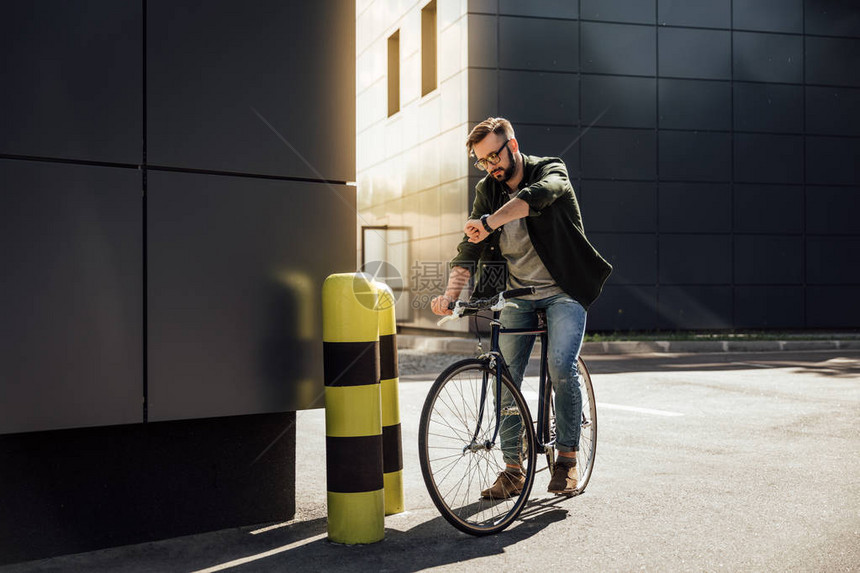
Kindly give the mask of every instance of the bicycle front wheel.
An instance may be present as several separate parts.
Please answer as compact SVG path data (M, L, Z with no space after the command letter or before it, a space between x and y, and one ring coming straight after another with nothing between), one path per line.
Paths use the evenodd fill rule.
M423 477L431 498L443 517L459 530L474 535L486 535L502 531L519 515L527 501L534 479L535 445L530 413L521 393L507 377L502 378L502 415L498 418L495 397L495 371L482 359L470 359L453 364L440 375L430 389L422 411L419 430L419 455ZM481 493L491 487L507 463L520 463L526 481L519 495L503 499L488 499ZM498 435L493 442L498 420Z

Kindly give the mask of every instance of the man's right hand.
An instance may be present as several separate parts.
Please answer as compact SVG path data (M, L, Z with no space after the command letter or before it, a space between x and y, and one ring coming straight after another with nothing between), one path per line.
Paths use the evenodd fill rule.
M452 310L448 309L449 304L457 301L464 288L468 283L470 276L470 271L463 267L457 266L453 266L450 272L447 286L443 294L432 299L431 302L431 309L434 314L444 316L453 314Z
M448 308L449 304L456 301L456 298L451 298L444 294L436 297L431 300L431 308L434 314L442 316L451 315L453 311Z

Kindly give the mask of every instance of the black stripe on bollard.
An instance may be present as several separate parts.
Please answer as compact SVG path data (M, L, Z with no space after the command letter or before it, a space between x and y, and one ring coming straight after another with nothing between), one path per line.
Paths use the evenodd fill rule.
M380 369L378 342L323 342L324 386L355 386L379 383L380 377Z
M381 434L373 436L343 437L326 436L327 470L327 488L328 492L350 493L374 491L383 489L382 462L383 438Z
M398 367L396 337L393 333L388 335L381 335L379 338L379 345L381 376L379 377L383 380L389 380L399 377Z
M403 469L403 465L401 445L401 424L389 426L383 426L382 440L383 444L384 468L384 473L389 473L398 471Z

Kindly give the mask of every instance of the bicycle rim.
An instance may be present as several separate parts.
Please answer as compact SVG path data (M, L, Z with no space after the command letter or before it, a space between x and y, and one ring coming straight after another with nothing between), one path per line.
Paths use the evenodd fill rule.
M530 414L521 394L507 378L503 378L503 395L510 397L509 406L503 409L503 418L496 443L488 448L479 446L492 439L496 424L496 408L492 388L495 382L494 374L483 360L474 359L456 363L444 371L432 386L425 401L419 428L419 455L423 477L432 500L444 518L461 531L474 535L494 534L506 528L522 511L533 484L535 451ZM500 444L503 436L518 435L513 451L522 465L526 482L520 495L505 499L484 499L480 492L491 487L500 472L506 468ZM481 397L485 376L489 376L489 387L482 402ZM473 441L482 407L483 411L477 438Z

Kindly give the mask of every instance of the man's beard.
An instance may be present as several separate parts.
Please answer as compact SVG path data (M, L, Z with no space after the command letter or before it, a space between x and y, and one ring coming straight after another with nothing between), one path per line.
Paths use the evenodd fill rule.
M496 177L496 173L498 170L498 168L493 170L492 173L493 177L498 181L502 183L506 183L514 176L515 170L516 165L512 153L508 151L511 164L506 168L502 168L502 174L501 178Z

